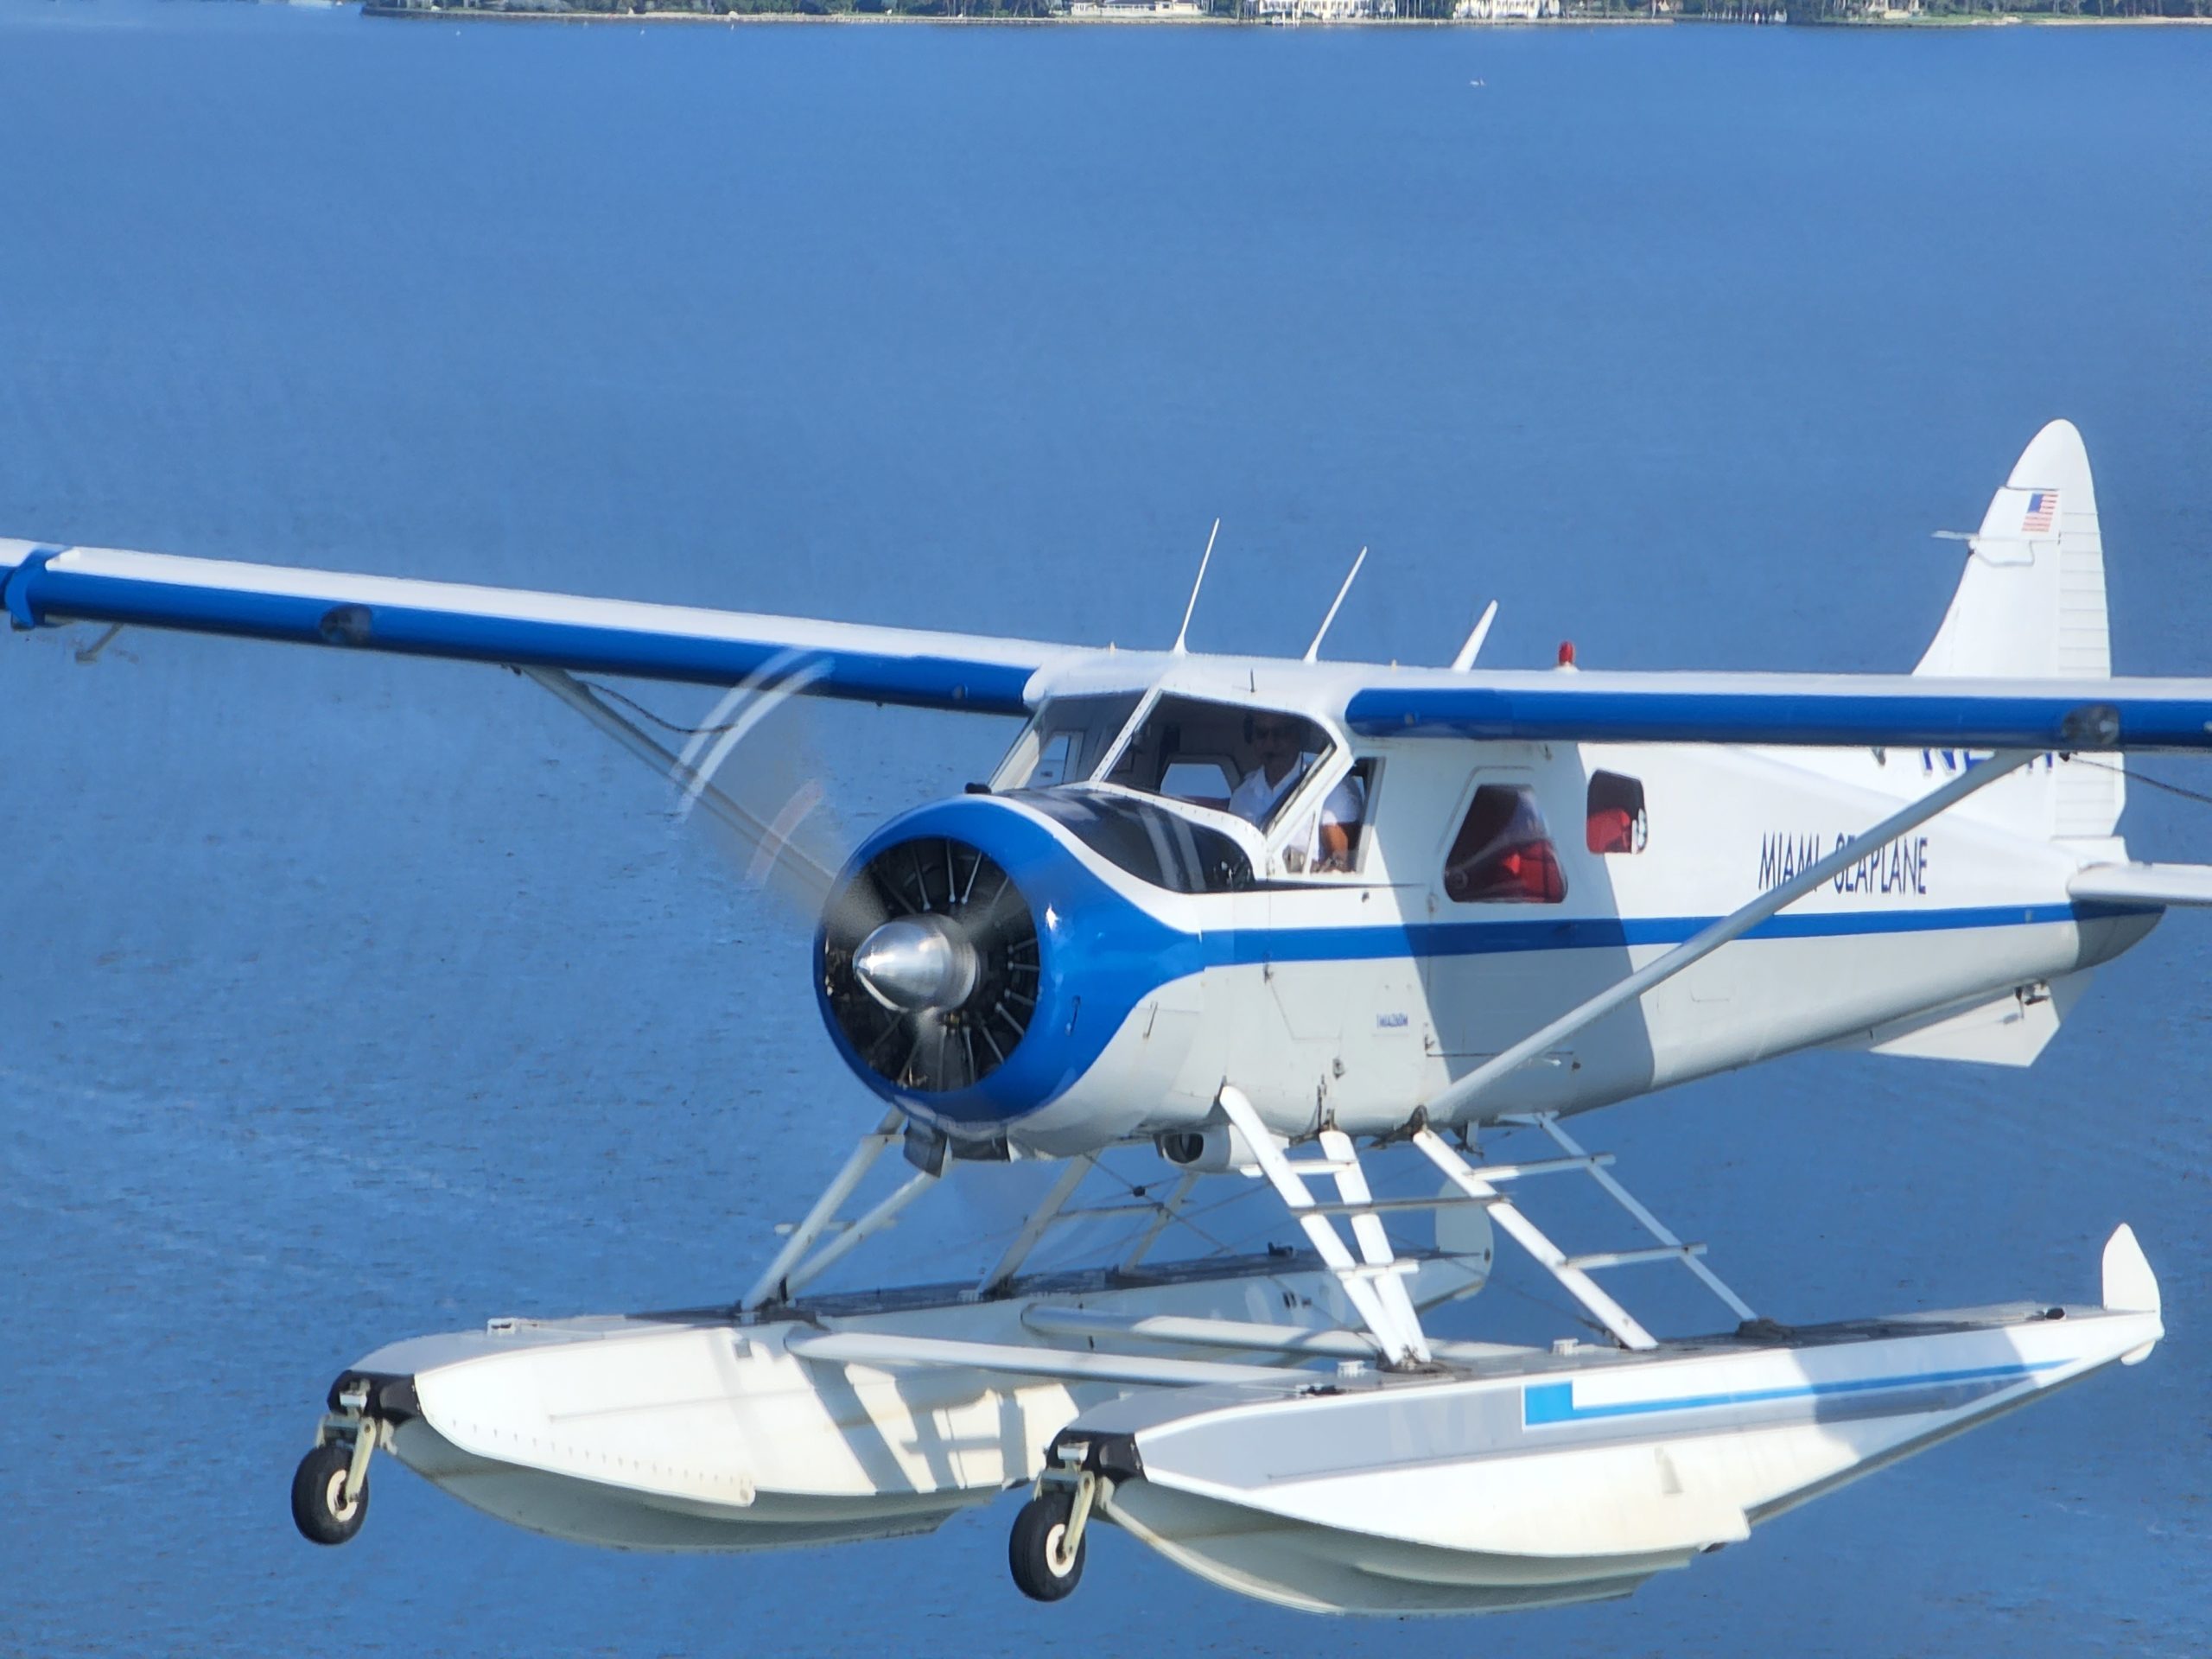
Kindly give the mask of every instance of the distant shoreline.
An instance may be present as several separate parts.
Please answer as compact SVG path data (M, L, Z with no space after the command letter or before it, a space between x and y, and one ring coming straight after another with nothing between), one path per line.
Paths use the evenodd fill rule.
M2031 13L1961 14L1805 19L1800 22L1717 15L1583 15L1538 17L1402 18L1275 18L1146 15L955 16L900 12L766 10L742 12L665 8L645 11L560 10L474 4L396 4L365 0L361 15L378 18L620 25L900 25L1009 27L1398 29L1614 28L1689 25L1909 30L2001 28L2017 26L2065 28L2148 28L2212 25L2212 16L2104 17Z
M364 16L408 19L601 24L818 25L911 25L978 27L1045 27L1299 29L1391 28L1413 29L1668 27L1676 22L1741 22L1722 18L1596 15L1573 17L1427 19L1389 17L1268 19L1206 16L933 15L918 13L766 11L716 13L709 10L664 9L645 12L528 10L478 5L416 4L396 5L366 0L361 8Z

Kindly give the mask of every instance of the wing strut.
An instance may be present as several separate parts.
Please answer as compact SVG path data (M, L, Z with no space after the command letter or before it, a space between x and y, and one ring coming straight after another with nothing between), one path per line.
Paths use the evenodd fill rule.
M1426 1103L1427 1120L1449 1123L1464 1118L1468 1105L1501 1078L1624 1004L1630 1002L1744 934L1843 871L1968 796L2026 765L2037 752L2013 751L1996 753L1958 775L1732 913L1475 1068Z
M614 710L563 669L524 667L518 671L538 683L632 754L683 790L690 803L703 806L756 853L755 864L777 867L788 876L796 902L817 908L828 903L836 875L790 842L786 830L762 820L710 781L712 765L703 772Z

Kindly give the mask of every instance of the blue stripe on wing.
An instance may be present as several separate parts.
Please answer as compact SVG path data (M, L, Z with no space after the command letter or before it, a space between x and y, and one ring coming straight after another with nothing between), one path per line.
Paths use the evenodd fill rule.
M718 685L735 684L795 651L824 665L805 688L810 695L969 712L1019 715L1027 712L1023 692L1033 673L1063 648L922 632L643 606L525 593L129 556L125 569L104 569L98 553L83 561L43 548L26 556L0 582L9 615L20 628L66 620L107 622L457 659ZM156 580L168 569L190 580Z
M1682 688L1681 675L1541 676L1542 683L1381 686L1357 692L1347 704L1348 724L1361 735L1535 741L1681 742L1814 747L2031 750L2212 749L2212 681L2141 679L2035 683L1980 682L1928 677L1695 677L1705 683Z

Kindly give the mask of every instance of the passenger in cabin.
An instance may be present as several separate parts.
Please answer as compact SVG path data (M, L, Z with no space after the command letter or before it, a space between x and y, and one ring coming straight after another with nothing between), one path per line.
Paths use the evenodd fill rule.
M1586 823L1586 844L1589 851L1601 855L1629 854L1637 850L1634 818L1624 807L1593 807L1589 811Z
M1566 896L1566 880L1532 788L1520 785L1485 784L1478 787L1445 863L1444 887L1447 897L1456 903L1560 903Z
M1586 845L1589 851L1601 855L1631 855L1643 851L1648 841L1649 825L1643 785L1638 779L1600 769L1591 775L1587 792Z
M1283 715L1261 713L1254 716L1249 731L1259 762L1231 791L1230 810L1254 823L1263 825L1317 762L1319 756L1299 747L1305 723ZM1311 846L1302 851L1312 870L1347 871L1352 869L1363 811L1363 796L1357 780L1349 776L1331 791L1321 809Z

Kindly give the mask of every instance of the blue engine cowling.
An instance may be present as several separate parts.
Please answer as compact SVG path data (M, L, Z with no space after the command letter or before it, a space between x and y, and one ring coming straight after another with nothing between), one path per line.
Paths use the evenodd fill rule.
M864 842L841 875L816 937L816 987L825 1024L845 1063L877 1093L916 1119L964 1139L988 1138L1060 1097L1089 1071L1134 1008L1160 985L1204 969L1203 938L1151 913L1088 868L1077 849L1084 839L1068 826L1080 817L1053 803L974 794L926 806L895 819ZM944 917L969 941L977 959L972 989L957 1007L909 1012L874 995L854 969L855 952L879 924L905 914ZM1185 887L1172 872L1166 885Z

